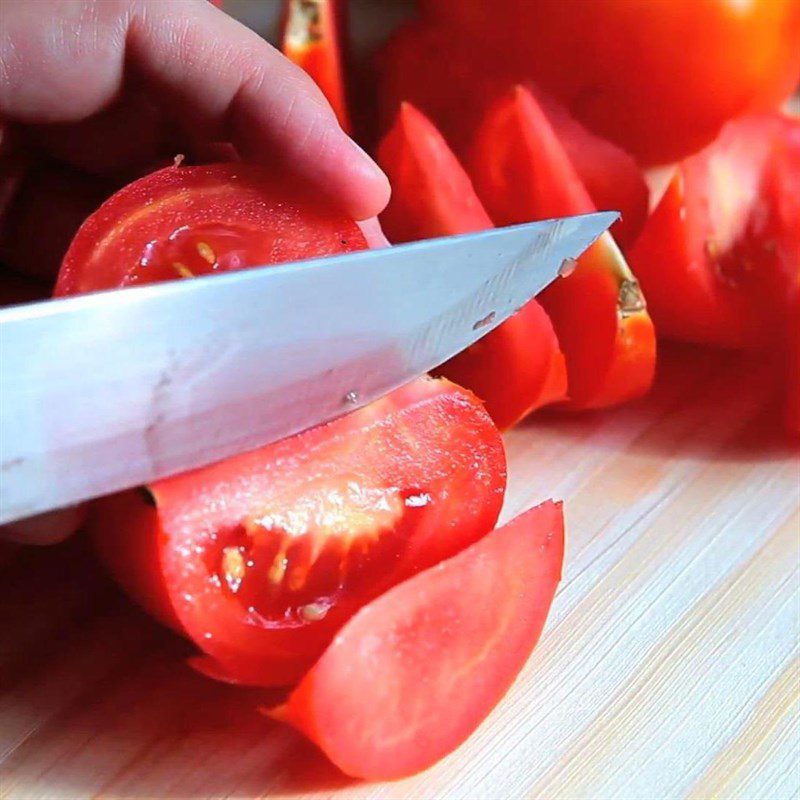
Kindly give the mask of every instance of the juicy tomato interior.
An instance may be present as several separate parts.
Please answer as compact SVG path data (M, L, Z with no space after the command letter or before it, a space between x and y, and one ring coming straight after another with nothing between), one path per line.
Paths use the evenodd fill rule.
M561 573L564 546L561 504L546 502L489 534L453 558L415 576L373 601L350 620L282 707L267 713L293 724L311 738L340 769L351 776L379 780L402 778L430 766L464 741L503 696L526 661L541 634Z
M262 168L238 163L191 167L179 166L165 168L126 186L110 198L81 226L64 258L55 289L56 296L174 279L189 278L233 269L279 263L364 249L367 243L356 223L332 210L327 204Z
M655 366L655 334L638 284L612 237L607 232L579 258L574 272L550 285L539 297L552 322L566 360L570 406L574 408L598 408L612 405L643 395L651 384ZM517 87L490 106L471 147L468 164L476 190L496 224L504 225L595 211L592 201L535 97L524 87Z
M500 509L506 479L502 439L481 405L471 394L445 381L421 379L362 409L290 439L149 486L150 501L138 490L102 500L95 505L90 526L100 552L124 587L151 612L194 641L206 657L194 662L198 668L219 678L256 685L282 685L294 682L319 655L346 619L366 602L405 578L458 552L492 529Z

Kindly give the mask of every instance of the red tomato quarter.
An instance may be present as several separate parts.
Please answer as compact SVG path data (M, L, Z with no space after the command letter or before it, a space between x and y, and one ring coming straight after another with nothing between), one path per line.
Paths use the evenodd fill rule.
M281 48L284 55L307 72L317 84L331 105L342 128L349 132L351 128L347 104L343 42L346 30L345 17L347 0L285 0Z
M485 230L493 226L473 188L468 176L433 123L409 104L402 104L394 125L378 147L378 160L392 183L392 199L380 220L391 241L399 242ZM536 408L565 398L567 381L565 363L549 318L539 303L533 299L513 317L441 367L438 372L473 391L483 400L496 425L502 429L508 428Z
M523 666L541 634L561 573L564 546L561 504L547 502L527 512L453 558L419 574L364 607L342 630L283 706L270 713L289 722L308 735L341 770L352 776L377 780L405 777L431 765L463 743L504 695Z
M102 556L122 586L151 613L192 640L207 657L195 665L215 677L256 685L283 685L295 682L316 659L342 624L361 606L395 584L472 544L493 527L501 507L505 482L503 442L483 408L471 394L443 380L421 379L343 418L247 454L153 484L146 493L138 489L96 502L89 525Z
M566 359L570 402L573 408L598 408L613 405L645 394L652 381L655 364L655 336L639 286L612 237L607 233L580 257L574 273L551 284L538 298L552 321ZM504 225L590 212L596 210L586 190L538 103L526 88L516 87L491 106L476 134L467 164L476 190L496 224Z
M517 81L532 80L556 96L581 121L593 131L617 143L646 163L663 163L683 158L711 141L726 121L751 109L774 107L792 92L800 76L800 4L795 0L524 0L424 0L425 12L475 51L491 51L491 61L514 73Z
M175 166L153 173L127 186L111 197L81 226L64 258L54 294L66 295L195 276L259 265L279 263L364 249L367 243L357 225L268 171L251 165L232 163L193 167Z
M631 263L640 279L659 333L678 339L733 348L759 348L781 338L789 308L800 286L800 121L776 114L743 118L729 123L714 144L680 164L665 194L630 253Z

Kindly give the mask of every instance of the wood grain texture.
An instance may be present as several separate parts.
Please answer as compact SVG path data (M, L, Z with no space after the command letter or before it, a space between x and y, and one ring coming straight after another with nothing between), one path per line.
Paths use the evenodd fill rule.
M788 799L800 794L800 457L775 426L774 387L765 368L728 357L681 349L667 352L655 392L643 402L612 412L583 416L541 415L507 435L511 478L506 519L549 495L566 499L568 550L564 578L542 641L504 701L458 751L420 776L392 784L362 784L343 777L295 733L256 714L260 693L217 685L194 674L182 662L189 648L143 616L104 577L81 541L45 551L21 550L0 559L0 794L5 798L264 797L287 798L597 798Z

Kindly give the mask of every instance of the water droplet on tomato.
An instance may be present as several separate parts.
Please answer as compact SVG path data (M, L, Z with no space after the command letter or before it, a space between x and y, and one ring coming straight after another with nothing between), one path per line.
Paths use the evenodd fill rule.
M329 609L328 606L318 602L313 602L300 607L298 610L300 617L309 622L322 620L327 614Z
M426 492L421 492L423 493L414 494L407 497L404 502L406 507L413 508L421 508L426 506L433 500L430 494Z

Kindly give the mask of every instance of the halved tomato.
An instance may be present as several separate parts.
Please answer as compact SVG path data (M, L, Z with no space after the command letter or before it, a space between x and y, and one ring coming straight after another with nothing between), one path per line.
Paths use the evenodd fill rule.
M331 209L317 196L311 197L298 186L265 169L250 164L230 163L204 166L170 166L134 182L113 195L81 226L64 257L55 290L57 296L201 275L259 265L279 263L364 249L367 243L357 224Z
M342 771L352 776L378 780L405 777L428 767L463 743L504 695L530 655L542 631L561 573L564 544L561 505L546 501L453 558L419 574L365 606L342 630L282 707L270 711L272 716L289 722L308 735Z
M612 227L615 238L624 245L633 240L644 224L648 208L648 190L640 169L629 154L610 142L592 133L570 115L566 109L551 96L529 83L529 77L510 68L502 51L493 51L483 39L478 44L452 28L411 22L398 30L379 54L379 89L382 124L385 130L393 123L401 103L408 100L432 119L456 153L463 157L488 107L518 82L523 82L535 96L596 207L601 210L619 210L623 218Z
M480 403L469 393L445 381L421 379L350 415L264 448L133 491L100 500L93 506L89 525L100 552L121 584L152 614L193 641L205 655L194 666L217 678L261 685L291 684L317 657L338 628L360 606L398 581L459 551L493 528L506 486L503 441ZM248 164L166 169L127 187L108 201L83 225L66 257L59 284L62 294L176 277L176 263L196 274L363 248L366 242L356 224L302 199Z
M205 656L194 665L213 677L255 685L283 685L295 682L318 657L341 626L357 609L395 584L474 543L495 525L506 484L503 442L482 406L471 394L443 380L420 379L385 398L330 423L244 455L100 501L92 509L89 526L102 556L121 585L152 614L192 640Z
M331 105L342 128L348 133L351 129L346 92L343 41L346 29L345 19L346 3L342 0L285 0L281 47L283 54L306 72L317 84Z
M382 225L390 240L399 242L479 231L493 226L474 190L469 177L433 123L411 105L404 102L393 127L378 147L378 160L392 183L392 196L388 207L381 216ZM532 300L514 316L436 371L470 389L483 399L498 428L508 428L538 407L564 399L566 394L566 367L551 322L539 303Z
M610 234L604 234L578 261L574 274L549 286L538 298L552 321L567 362L569 404L574 408L601 408L644 395L652 381L655 364L655 335L638 283ZM542 109L528 90L518 86L491 106L476 134L467 163L476 190L496 224L504 225L595 211L595 207Z
M739 349L762 348L782 336L787 312L800 286L800 120L775 114L742 118L727 124L714 144L680 164L664 196L630 253L631 263L642 283L658 332L672 338Z

